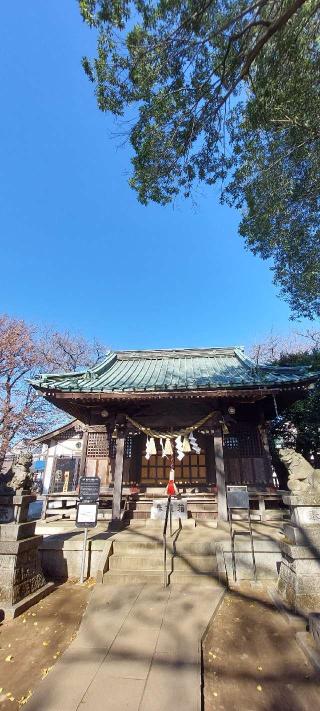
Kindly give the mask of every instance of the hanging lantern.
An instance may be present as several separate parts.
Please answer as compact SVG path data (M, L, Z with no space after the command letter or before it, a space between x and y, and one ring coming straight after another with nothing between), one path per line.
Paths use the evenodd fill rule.
M169 437L167 437L165 443L164 452L166 456L169 456L173 454L173 451L171 441Z

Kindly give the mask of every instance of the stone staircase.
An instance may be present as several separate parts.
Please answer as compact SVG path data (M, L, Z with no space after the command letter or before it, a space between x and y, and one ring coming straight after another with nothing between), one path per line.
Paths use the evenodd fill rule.
M108 559L108 569L103 576L103 584L127 584L142 583L163 585L164 576L163 563L163 551L162 526L152 525L147 528L126 530L117 535L112 544L112 551ZM208 586L219 586L218 579L216 553L216 545L209 530L198 528L179 530L167 539L167 570L170 585L194 584Z
M217 498L215 494L205 493L192 494L183 496L187 501L189 517L197 521L217 520ZM124 517L124 521L144 521L150 518L150 514L153 501L153 497L157 499L162 497L158 495L151 496L140 494L136 499L132 498L129 502Z

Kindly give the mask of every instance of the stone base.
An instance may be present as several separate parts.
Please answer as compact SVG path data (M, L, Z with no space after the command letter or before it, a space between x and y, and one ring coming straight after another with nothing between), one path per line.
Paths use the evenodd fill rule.
M319 655L320 653L320 613L311 613L309 616L309 628L313 638L319 650Z
M46 584L46 580L42 571L38 549L39 544L42 540L42 537L35 536L25 539L12 541L0 540L0 608L6 607L10 608L18 603L26 597L35 592Z
M20 540L32 537L35 533L36 521L28 521L20 523L11 522L4 525L0 525L0 541L13 541Z
M295 524L291 522L284 524L284 534L286 538L288 543L295 545L308 547L308 546L314 550L314 552L318 552L320 557L320 529L319 525L311 525L303 527L300 527Z
M304 610L316 611L320 609L320 560L309 546L292 545L287 543L282 543L282 559L278 583L278 592L289 606L295 611Z
M15 604L11 605L4 604L0 601L0 616L7 620L13 619L26 611L30 607L38 602L47 595L52 592L56 585L52 582L49 582L37 590Z
M257 575L257 579L262 580L276 580L281 559L281 552L279 543L276 541L258 539L254 538L254 549ZM249 540L239 540L235 542L235 551L236 577L237 581L244 580L254 580L253 562L251 550L251 545ZM219 575L219 579L229 583L233 583L233 570L231 546L230 540L217 542L216 551Z
M313 665L320 672L320 651L318 647L314 641L310 633L301 631L296 634L296 640L302 650Z

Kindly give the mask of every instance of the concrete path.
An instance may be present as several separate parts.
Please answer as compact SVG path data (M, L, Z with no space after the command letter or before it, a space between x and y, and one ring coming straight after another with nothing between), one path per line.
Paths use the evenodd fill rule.
M224 588L214 587L180 586L165 590L157 586L145 586L137 585L116 587L96 585L87 610L77 636L46 678L40 684L26 708L31 711L135 711L200 711L201 706L201 639L210 620L223 596Z

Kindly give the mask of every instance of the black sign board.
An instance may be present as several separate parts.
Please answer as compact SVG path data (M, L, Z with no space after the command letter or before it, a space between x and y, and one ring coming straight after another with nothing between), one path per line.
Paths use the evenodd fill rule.
M91 477L86 476L80 478L79 485L79 494L80 502L84 501L89 502L97 502L99 498L101 481L100 478L95 476Z
M98 504L91 502L82 503L84 502L79 502L77 507L76 526L80 528L89 528L97 526Z
M248 493L247 486L227 486L227 500L228 508L238 508L249 509L249 497Z

